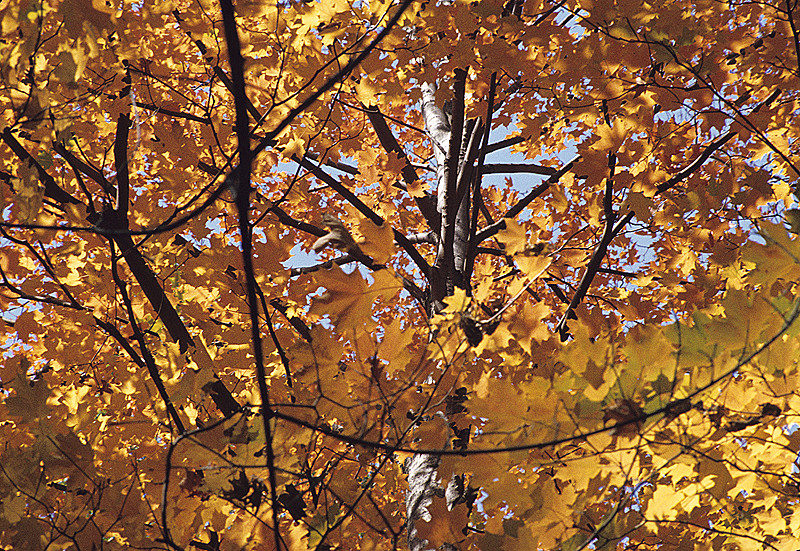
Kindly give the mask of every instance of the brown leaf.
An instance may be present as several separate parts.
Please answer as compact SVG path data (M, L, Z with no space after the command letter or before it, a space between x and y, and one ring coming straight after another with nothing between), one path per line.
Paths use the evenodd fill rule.
M617 426L612 431L613 435L631 436L637 434L640 428L644 413L640 406L635 402L629 399L621 399L617 398L608 406L604 410L603 422L613 421Z
M355 242L349 231L336 216L327 212L323 214L323 222L330 232L316 240L312 247L315 252L319 252L329 245L341 250L349 252L355 252L359 250L358 246Z

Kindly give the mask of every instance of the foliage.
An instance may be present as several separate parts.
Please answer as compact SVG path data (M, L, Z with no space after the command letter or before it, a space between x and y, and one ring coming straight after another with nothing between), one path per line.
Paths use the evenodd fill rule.
M0 545L5 549L484 549L796 549L800 543L799 325L798 104L800 97L800 38L797 0L767 2L552 0L252 2L158 1L11 0L2 4L0 302L4 323L0 341Z

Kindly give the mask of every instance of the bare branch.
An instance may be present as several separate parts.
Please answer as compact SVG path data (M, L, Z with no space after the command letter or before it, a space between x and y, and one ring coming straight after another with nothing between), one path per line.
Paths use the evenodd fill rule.
M130 118L125 113L120 113L117 123L117 128L114 146L115 166L117 185L117 193L116 212L120 220L125 220L127 228L127 219L129 196L129 173L127 147L128 145L128 135L131 124Z
M293 155L292 160L305 168L351 203L362 214L378 226L382 226L385 222L382 217L377 214L353 193L337 180L323 170L320 166L316 165L306 158L299 158ZM422 271L427 275L430 271L430 266L412 244L402 233L393 228L394 238L398 245L403 248Z
M364 108L382 145L387 152L395 154L405 163L401 173L406 186L410 186L419 179L415 170L387 124L383 115L377 107ZM420 211L425 218L430 228L438 232L440 225L440 216L436 209L431 197L427 195L423 197L413 197Z
M550 176L556 173L556 169L549 167L539 165L520 163L496 163L492 164L485 164L483 170L484 174L520 173L529 173Z
M571 169L574 164L578 161L580 157L576 157L552 175L544 182L535 188L522 199L513 207L506 212L502 219L478 232L476 239L477 244L492 236L505 227L505 219L514 218L529 204L549 189L550 185L556 182Z

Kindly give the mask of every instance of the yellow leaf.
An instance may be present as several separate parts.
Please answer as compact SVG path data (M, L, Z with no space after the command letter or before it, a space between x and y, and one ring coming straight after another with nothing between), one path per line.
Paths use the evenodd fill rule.
M420 538L428 541L426 549L439 549L442 544L460 541L464 538L463 530L467 525L467 510L464 504L456 505L452 510L448 510L445 498L435 496L427 508L431 516L430 523L419 519L415 524Z
M17 356L18 367L16 376L10 386L16 392L5 399L5 404L11 416L21 418L23 422L29 423L46 416L51 412L46 403L51 393L47 383L44 379L30 380L28 372L30 364L25 356Z
M463 312L469 304L471 299L467 295L466 290L459 287L455 287L453 295L445 298L444 300L447 306L442 313L454 313Z
M396 249L393 231L389 224L385 223L380 226L368 219L364 218L359 223L358 230L365 239L359 243L359 247L363 253L372 258L375 263L380 264L385 264L392 256Z
M390 300L403 285L387 269L379 270L370 274L374 281L370 285L358 271L346 275L337 265L333 265L331 269L317 272L314 279L327 290L322 295L313 299L310 313L318 315L329 315L336 325L337 329L343 332L353 328L373 327L375 323L372 317L373 304L378 300Z
M301 157L305 154L305 142L302 138L290 137L283 146L283 153L285 157L290 158L294 156Z
M545 255L515 255L514 259L522 272L528 276L528 280L532 281L542 276L552 263L552 258Z
M526 229L513 219L505 219L506 228L497 233L497 239L505 245L507 254L513 254L526 250L528 242Z

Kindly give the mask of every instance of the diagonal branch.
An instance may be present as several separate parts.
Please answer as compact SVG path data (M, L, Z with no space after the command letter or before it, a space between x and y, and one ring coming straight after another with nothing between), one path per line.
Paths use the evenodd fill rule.
M113 194L113 187L100 170L93 167L77 157L71 152L60 142L56 142L53 146L55 151L68 162L73 169L87 176L97 183L109 194Z
M410 186L418 179L418 175L385 120L384 116L376 105L364 109L382 145L387 152L395 154L404 164L401 174L406 185ZM423 197L413 197L420 211L425 218L431 230L438 232L440 227L440 217L433 202L432 197L427 194Z
M115 339L120 346L127 352L136 365L143 369L148 367L147 366L144 361L117 328L116 326L99 318L94 316L95 323Z
M189 347L194 347L195 343L177 312L166 295L154 273L147 265L141 253L134 243L130 235L118 233L112 236L113 241L117 244L131 271L151 304L172 338L179 343L181 352L185 352Z
M40 179L44 185L44 195L60 203L78 204L81 202L72 196L58 185L55 180L41 165L19 142L13 134L9 126L3 132L1 138L12 150L20 160L29 162L29 166L35 167L38 173Z
M148 348L134 312L132 303L127 292L127 285L120 277L117 270L117 256L116 252L113 248L113 240L109 240L112 245L112 258L111 273L127 311L134 334L134 337L138 343L142 358L162 400L164 401L167 411L180 435L185 432L185 428L177 412L165 387L153 357ZM132 355L133 358L137 357Z
M279 221L285 225L316 236L321 237L327 234L326 231L312 224L298 220L292 217L277 205L274 205L268 209L275 214Z
M270 305L276 310L282 314L292 326L307 342L311 342L312 338L310 333L310 329L299 317L288 315L288 309L286 305L281 302L279 298L274 298L270 301Z
M478 232L476 236L476 243L479 243L488 238L498 233L500 230L505 229L505 219L515 218L525 207L548 190L551 185L559 180L563 175L567 173L580 158L579 155L554 173L545 181L535 188L524 197L515 205L505 213L502 219Z
M337 180L327 173L323 169L306 158L299 158L293 155L292 160L308 170L316 177L329 186L346 200L355 206L358 211L378 226L382 226L385 222L383 218L376 213L353 193ZM410 241L406 238L404 234L393 228L393 232L394 238L398 245L404 249L422 272L427 275L431 268L419 252Z
M556 328L560 335L562 342L568 338L567 321L574 317L574 310L583 299L606 254L607 248L616 234L614 225L616 216L613 206L613 182L616 165L616 156L613 152L609 152L609 175L606 179L605 190L603 199L605 220L605 228L599 244L595 249L579 285L565 312Z
M485 145L481 148L483 153L488 154L501 149L525 142L527 139L521 136L515 136L517 137L508 138L492 144ZM494 112L494 106L493 109Z
M17 299L43 303L79 310L84 310L84 307L74 302L69 302L47 295L32 295L25 292L10 281L1 265L0 267L0 279L2 279L0 286L4 287L16 295Z

